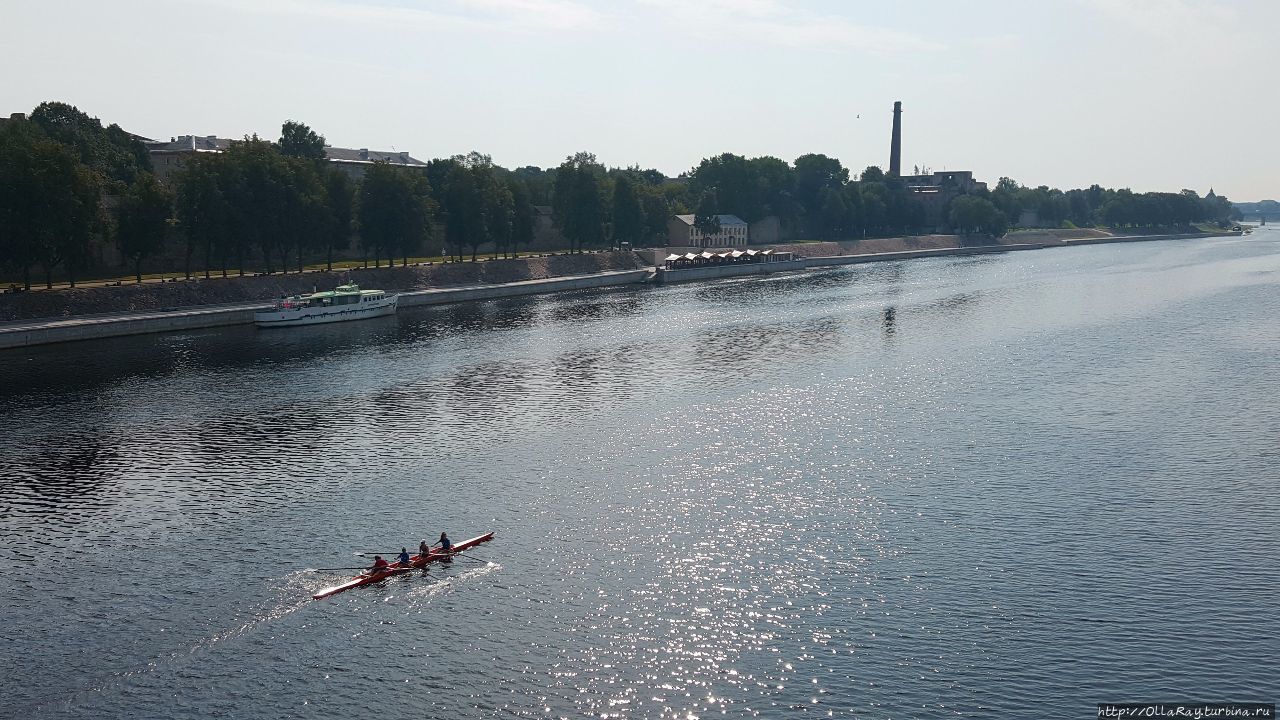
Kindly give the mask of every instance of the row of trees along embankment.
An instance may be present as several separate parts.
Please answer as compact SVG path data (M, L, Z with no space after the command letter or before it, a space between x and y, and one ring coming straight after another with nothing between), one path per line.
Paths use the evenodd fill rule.
M776 216L785 237L839 240L943 230L1000 236L1029 209L1050 226L1170 227L1195 222L1226 222L1232 209L1223 196L1198 197L1195 193L1137 193L1094 186L1065 192L1047 187L1025 188L1004 177L994 188L957 196L943 211L941 223L927 228L925 208L901 182L870 166L853 179L838 159L810 153L789 162L773 157L748 158L727 153L705 159L676 179L652 169L603 167L590 153L576 153L556 168L502 168L479 152L436 160L418 168L373 163L358 183L325 160L325 139L302 123L285 122L278 142L247 136L224 152L194 154L167 186L155 180L148 151L139 138L63 103L46 102L25 118L0 123L0 272L30 288L33 271L42 274L45 284L120 273L127 267L140 282L149 259L174 256L184 275L300 271L305 265L353 258L375 266L420 256L476 257L482 250L505 256L530 248L539 236L540 208L551 207L551 238L542 240L543 249L581 250L666 244L667 221L673 214L694 213L698 227L714 232L718 214L735 214L750 222ZM117 251L115 267L103 260L107 246Z

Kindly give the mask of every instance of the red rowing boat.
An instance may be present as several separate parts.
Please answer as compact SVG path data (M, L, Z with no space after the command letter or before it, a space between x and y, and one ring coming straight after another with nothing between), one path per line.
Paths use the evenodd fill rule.
M322 589L313 595L313 599L321 599L358 587L380 582L395 575L406 573L415 568L421 568L433 562L445 560L457 553L493 539L494 533L490 532L485 534L453 545L451 551L447 552L432 550L424 557L420 555L415 555L411 557L409 566L393 565L376 573L359 575L344 583Z

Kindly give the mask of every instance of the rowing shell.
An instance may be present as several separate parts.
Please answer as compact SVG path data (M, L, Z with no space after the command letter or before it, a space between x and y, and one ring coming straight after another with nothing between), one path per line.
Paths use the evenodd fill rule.
M396 575L410 572L413 568L421 568L433 562L447 559L454 554L493 539L495 533L491 532L453 545L451 552L444 552L437 550L432 550L425 556L415 555L411 557L409 566L394 565L376 573L359 575L344 583L322 589L313 595L313 599L321 599L361 586L377 583Z

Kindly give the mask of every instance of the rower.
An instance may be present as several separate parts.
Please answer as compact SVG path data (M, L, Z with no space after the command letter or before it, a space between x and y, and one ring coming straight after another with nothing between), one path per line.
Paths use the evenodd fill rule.
M372 566L367 572L367 574L374 574L382 571L389 567L389 563L379 555L374 557L374 562Z
M399 555L397 560L397 564L404 566L408 566L410 563L410 556L406 548L402 547L401 553Z
M426 559L430 553L431 549L424 539L420 542L419 551L418 549L419 558Z
M452 544L445 532L442 532L438 543L442 552L451 552Z

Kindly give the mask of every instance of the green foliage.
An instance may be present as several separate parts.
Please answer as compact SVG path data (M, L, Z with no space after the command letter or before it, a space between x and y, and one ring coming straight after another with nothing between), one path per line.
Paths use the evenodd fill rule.
M101 188L99 175L83 164L72 148L47 136L34 122L11 120L0 127L0 263L23 274L24 286L30 288L30 269L35 264L43 268L47 286L52 287L52 269L63 264L73 287L77 272L87 257L93 232L99 227L101 218Z
M705 245L705 238L719 233L721 229L721 223L719 217L719 203L715 189L708 189L702 196L695 214L694 227L703 235Z
M323 234L326 252L326 268L332 270L334 249L345 249L349 244L354 219L355 197L355 187L345 172L335 168L328 168L324 174L323 178L327 203L326 204L324 222L325 228Z
M811 233L820 233L822 226L823 201L827 196L823 190L840 190L848 181L849 173L837 159L821 154L807 154L799 157L794 161L795 175L795 197L804 211L806 218L806 225Z
M604 189L604 169L593 154L583 152L570 156L559 167L556 172L552 202L554 219L573 251L581 252L585 247L603 247L605 243L605 224L609 209Z
M315 160L322 160L326 159L325 138L315 132L305 124L290 120L283 123L279 143L281 153L286 156Z
M215 258L225 276L228 261L234 259L241 274L252 251L260 252L268 273L275 272L277 258L281 270L287 272L291 254L296 258L297 267L302 268L304 255L318 248L330 235L335 218L330 196L313 160L284 156L276 145L255 136L233 143L228 152L191 158L182 172L175 174L176 213L188 240L188 269L196 247L204 250L206 278Z
M235 243L233 232L238 220L238 210L229 201L226 191L236 182L235 169L223 156L210 154L194 156L173 179L175 190L175 214L186 237L185 274L190 278L192 258L197 249L202 250L204 273L207 279L216 262L225 277L228 258Z
M589 153L574 154L557 168L522 167L507 171L479 151L430 162L422 173L376 164L360 186L326 164L324 138L299 121L284 122L278 144L247 137L223 153L204 153L187 158L185 169L174 175L171 199L150 175L148 154L139 139L63 103L49 102L35 108L30 121L9 121L0 130L0 265L29 279L30 267L63 268L74 279L101 227L100 190L118 197L115 240L139 277L144 259L161 251L169 200L186 242L186 268L202 250L206 270L261 259L269 272L323 251L331 268L335 249L346 247L358 223L365 252L380 258L408 257L430 239L436 220L443 224L449 253L460 260L468 248L473 261L484 248L506 255L534 242L539 214L535 206L551 205L553 219L572 250L665 241L670 216L694 211L697 227L707 236L720 232L718 215L730 212L752 222L775 215L784 226L830 240L916 232L926 225L923 197L872 165L854 180L836 157L806 153L790 163L775 157L747 157L726 152L703 160L683 178L669 181L659 170L634 167L606 169ZM1028 187L1002 177L990 191L952 186L943 197L968 189L949 204L943 219L961 232L998 234L1021 220L1048 227L1088 227L1105 223L1118 228L1151 228L1228 223L1239 211L1215 193L1137 193L1094 186L1063 191L1045 186Z
M225 190L229 200L237 209L237 236L246 246L239 248L242 257L245 249L255 247L261 251L268 274L275 271L274 259L278 255L281 261L280 269L287 272L290 253L296 254L301 269L303 254L315 248L317 240L323 233L323 211L326 195L313 162L304 159L283 156L276 145L253 136L235 143L222 155L235 169L235 181Z
M149 172L138 176L136 181L121 198L115 212L116 220L116 241L122 255L133 263L136 281L140 283L142 279L141 265L144 258L159 253L164 244L173 210L173 193L158 182Z
M796 179L795 173L785 161L769 156L748 159L742 156L727 153L704 160L690 174L690 192L693 197L701 197L709 190L715 189L720 209L723 213L737 215L748 222L754 222L771 214L786 219L793 219L800 214L800 208L794 198Z
M527 246L534 241L536 230L536 211L531 200L531 195L527 183L517 178L513 177L508 179L508 188L512 195L512 204L513 208L511 244L513 253L518 254L521 245Z
M82 163L98 174L110 184L132 184L140 172L150 172L152 168L147 150L141 141L114 124L104 128L98 118L91 117L74 106L60 102L43 102L31 112L30 120L42 129L48 137L73 149Z
M384 162L377 162L370 167L360 187L357 213L361 236L367 250L373 250L375 261L385 255L391 264L398 255L407 264L407 256L422 247L431 236L431 224L436 208L428 179L423 173L396 167Z
M626 174L621 174L614 180L612 233L614 246L622 247L624 242L633 247L640 245L645 235L645 215L634 181Z
M556 171L555 169L544 170L534 166L525 166L512 171L513 178L524 186L527 191L530 205L551 205Z
M845 201L843 190L824 186L820 192L819 197L820 206L815 225L811 225L817 236L823 239L835 239L843 236L845 224L848 219L848 207Z
M1225 222L1230 216L1229 202L1215 194L1201 199L1194 191L1184 190L1179 193L1134 193L1128 189L1112 190L1093 185L1086 189L1073 189L1065 192L1045 186L1033 188L1021 186L1011 178L1001 178L989 198L1002 212L1010 224L1019 223L1025 217L1035 218L1033 225L1043 227L1089 227L1104 224L1117 228L1144 228L1179 227L1201 222Z
M962 195L955 198L950 204L948 216L950 224L955 231L964 234L985 233L997 238L1005 234L1007 227L1007 218L990 200L973 195Z
M475 261L480 246L492 243L496 254L499 250L508 251L511 242L514 211L513 207L514 201L512 193L505 182L501 180L491 162L472 166L469 171L475 176L475 185L478 195L480 215L479 232L470 236L469 243L472 253L472 260Z

